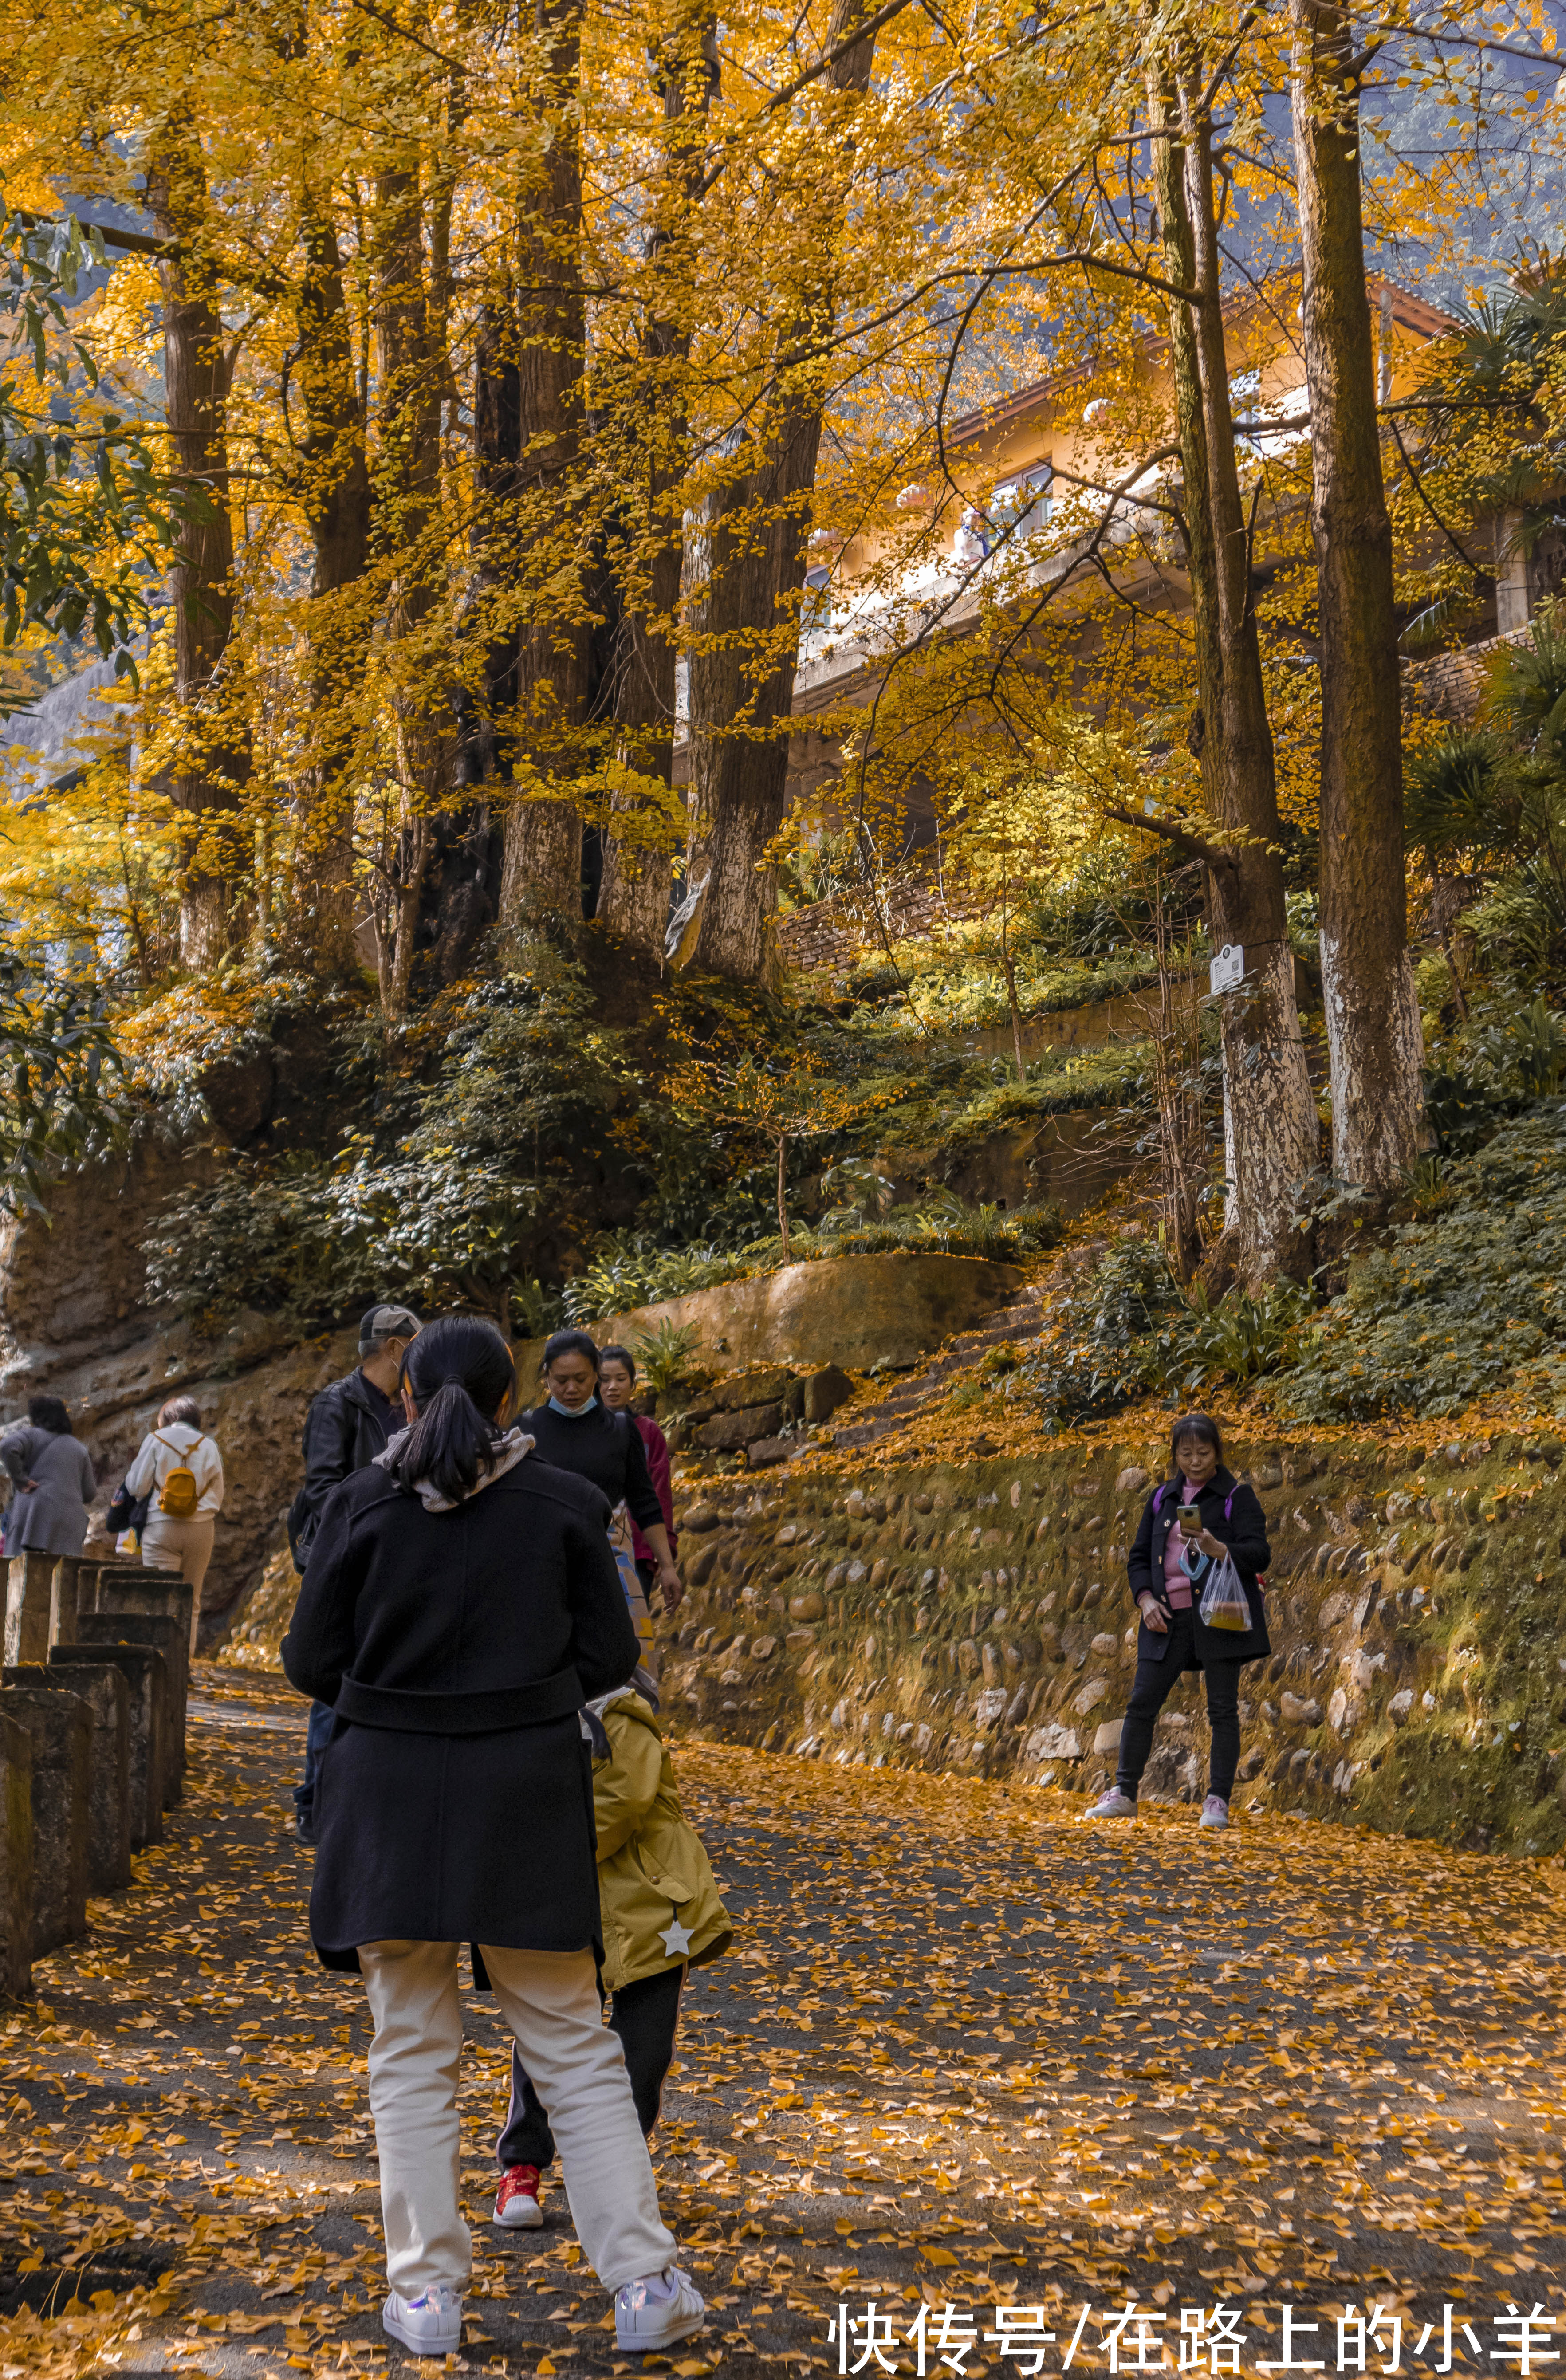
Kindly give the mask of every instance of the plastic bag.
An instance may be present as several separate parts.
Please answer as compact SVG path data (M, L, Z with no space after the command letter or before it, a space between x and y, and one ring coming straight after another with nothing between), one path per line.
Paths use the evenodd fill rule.
M1252 1622L1245 1590L1231 1557L1227 1552L1212 1566L1212 1572L1201 1597L1198 1611L1201 1621L1209 1628L1229 1632L1249 1632Z

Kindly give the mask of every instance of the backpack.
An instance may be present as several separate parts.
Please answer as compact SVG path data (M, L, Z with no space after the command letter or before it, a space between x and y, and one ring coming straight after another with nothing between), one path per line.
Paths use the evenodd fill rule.
M165 1516L182 1520L195 1517L199 1501L200 1490L188 1456L184 1455L166 1439L159 1437L158 1441L178 1456L176 1466L165 1475L159 1495L158 1510Z

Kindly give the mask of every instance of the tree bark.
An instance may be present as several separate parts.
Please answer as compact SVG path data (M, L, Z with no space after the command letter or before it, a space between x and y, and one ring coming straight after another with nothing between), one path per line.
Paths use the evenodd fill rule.
M237 909L244 874L239 814L249 771L249 742L227 664L235 601L226 433L229 363L225 350L216 272L205 252L207 183L199 140L187 120L172 115L150 155L145 195L159 238L180 243L177 256L161 259L165 396L176 485L200 500L200 516L180 523L172 570L176 695L180 710L180 755L170 791L188 819L179 915L180 958L185 966L200 971L216 965L238 938Z
M611 657L613 716L620 731L616 758L623 766L672 785L675 719L677 648L671 626L679 601L684 556L682 490L688 464L688 421L678 378L688 358L694 327L689 289L708 115L719 80L715 19L703 0L683 18L659 58L667 136L663 184L646 250L651 303L643 335L644 384L634 416L641 432L635 444L645 458L641 517L635 526L645 551L627 552L633 584ZM614 831L616 810L623 820L645 807L634 796L611 808L598 914L608 928L662 964L673 871L668 848L658 841Z
M355 963L353 934L355 906L350 697L361 680L370 625L363 598L370 529L370 487L364 419L358 386L335 227L324 212L308 204L303 218L304 273L297 310L298 380L306 427L297 446L300 497L313 545L313 569L305 621L312 753L305 772L305 808L297 828L294 878L295 930L307 939L316 962L328 975L347 972Z
M398 827L382 864L382 892L376 908L379 971L383 1010L395 1020L409 1007L428 871L437 848L437 825L455 771L454 722L445 694L448 674L434 623L442 583L431 535L439 500L440 411L444 367L435 352L426 285L419 180L415 167L382 170L377 180L375 317L381 370L380 431L373 480L376 545L391 566L388 603L398 783Z
M1189 565L1195 608L1204 786L1232 853L1231 865L1208 869L1209 913L1214 943L1239 943L1246 953L1244 982L1221 1000L1220 1026L1232 1121L1235 1206L1241 1274L1250 1282L1308 1266L1309 1243L1291 1227L1294 1188L1318 1163L1318 1126L1299 1026L1280 858L1275 763L1251 589L1250 541L1235 451L1224 327L1209 123L1195 102L1195 83L1179 79L1184 158L1163 155L1159 188L1165 246L1195 299L1170 304L1176 397L1185 475Z
M701 828L710 853L710 872L690 964L692 969L754 984L771 980L777 964L772 934L777 872L765 857L783 822L797 648L797 604L805 581L809 509L823 423L818 374L798 358L833 311L829 261L815 291L778 343L772 411L743 451L741 465L707 502L701 533L700 594L691 613L690 750ZM873 33L837 57L824 79L833 92L862 94L868 90L874 54ZM827 38L832 51L850 37L864 0L834 0Z
M552 787L587 772L584 736L593 696L592 636L585 587L587 558L579 474L583 469L585 311L582 292L582 203L577 103L580 87L580 14L577 0L536 0L535 29L543 54L538 110L551 128L541 175L523 203L519 261L521 300L516 355L519 443L518 481L531 547L558 556L555 568L530 571L530 616L518 638L515 712L517 792L506 815L501 894L502 921L513 927L529 911L581 919L583 822L577 799Z
M1320 946L1332 1103L1332 1166L1335 1175L1383 1196L1395 1189L1418 1155L1423 1037L1406 938L1400 688L1390 525L1385 501L1377 414L1376 348L1366 284L1360 163L1359 87L1349 12L1336 0L1292 0L1293 37L1293 120L1304 273L1304 340L1313 455L1312 529L1317 559L1322 714L1320 799Z

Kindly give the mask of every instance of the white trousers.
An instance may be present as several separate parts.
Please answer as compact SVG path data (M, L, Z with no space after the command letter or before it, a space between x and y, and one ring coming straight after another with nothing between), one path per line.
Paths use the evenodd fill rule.
M482 1955L497 2000L550 2115L572 2217L586 2257L608 2290L662 2270L674 2258L675 2243L661 2219L649 2155L639 2128L619 2038L602 2023L592 1952L548 1953L482 1946ZM439 2284L463 2289L471 2270L471 2240L458 2204L459 2126L456 2100L462 2038L456 1943L389 1940L359 1947L359 1958L375 2030L369 2058L370 2099L376 2131L389 2281L407 2299Z
M191 1654L194 1658L201 1604L201 1588L213 1548L215 1514L209 1512L179 1518L165 1514L153 1508L149 1512L141 1536L141 1556L143 1566L176 1572L193 1587L191 1635Z

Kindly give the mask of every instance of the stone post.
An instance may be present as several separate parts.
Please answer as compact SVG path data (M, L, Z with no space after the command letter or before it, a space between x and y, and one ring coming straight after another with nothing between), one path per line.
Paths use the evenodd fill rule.
M5 1665L44 1662L47 1654L51 1619L52 1591L56 1558L42 1552L21 1552L9 1559L3 1651Z
M24 1727L12 1718L0 1717L0 1993L12 1999L30 1996L33 1928L33 1826L31 1802L31 1741Z
M82 1640L101 1645L111 1642L152 1646L163 1656L168 1684L162 1791L164 1807L172 1807L183 1796L188 1669L188 1648L182 1618L137 1609L101 1609L79 1621ZM89 1619L93 1624L89 1634L87 1624Z
M114 1633L122 1624L111 1615L82 1615L82 1643L75 1647L56 1647L61 1666L75 1659L113 1662L125 1675L128 1693L130 1838L133 1850L162 1840L168 1695L167 1674L161 1654L152 1645L120 1642Z
M100 1570L91 1609L102 1610L144 1611L177 1618L183 1622L188 1645L193 1643L193 1631L198 1615L194 1588L176 1572L107 1562Z
M90 1646L53 1646L46 1670L17 1673L15 1682L74 1693L89 1704L94 1719L90 1779L89 1883L92 1893L115 1892L132 1882L130 1850L130 1730L129 1691L125 1675L115 1664Z
M66 1556L58 1559L52 1585L49 1641L51 1645L76 1642L79 1576L82 1567L80 1558Z
M30 1666L18 1670L7 1664L0 1674L0 1714L17 1720L31 1739L30 1794L33 1842L33 1907L32 1956L37 1959L85 1932L89 1861L89 1813L92 1715L86 1702L72 1693L15 1682L28 1676Z

